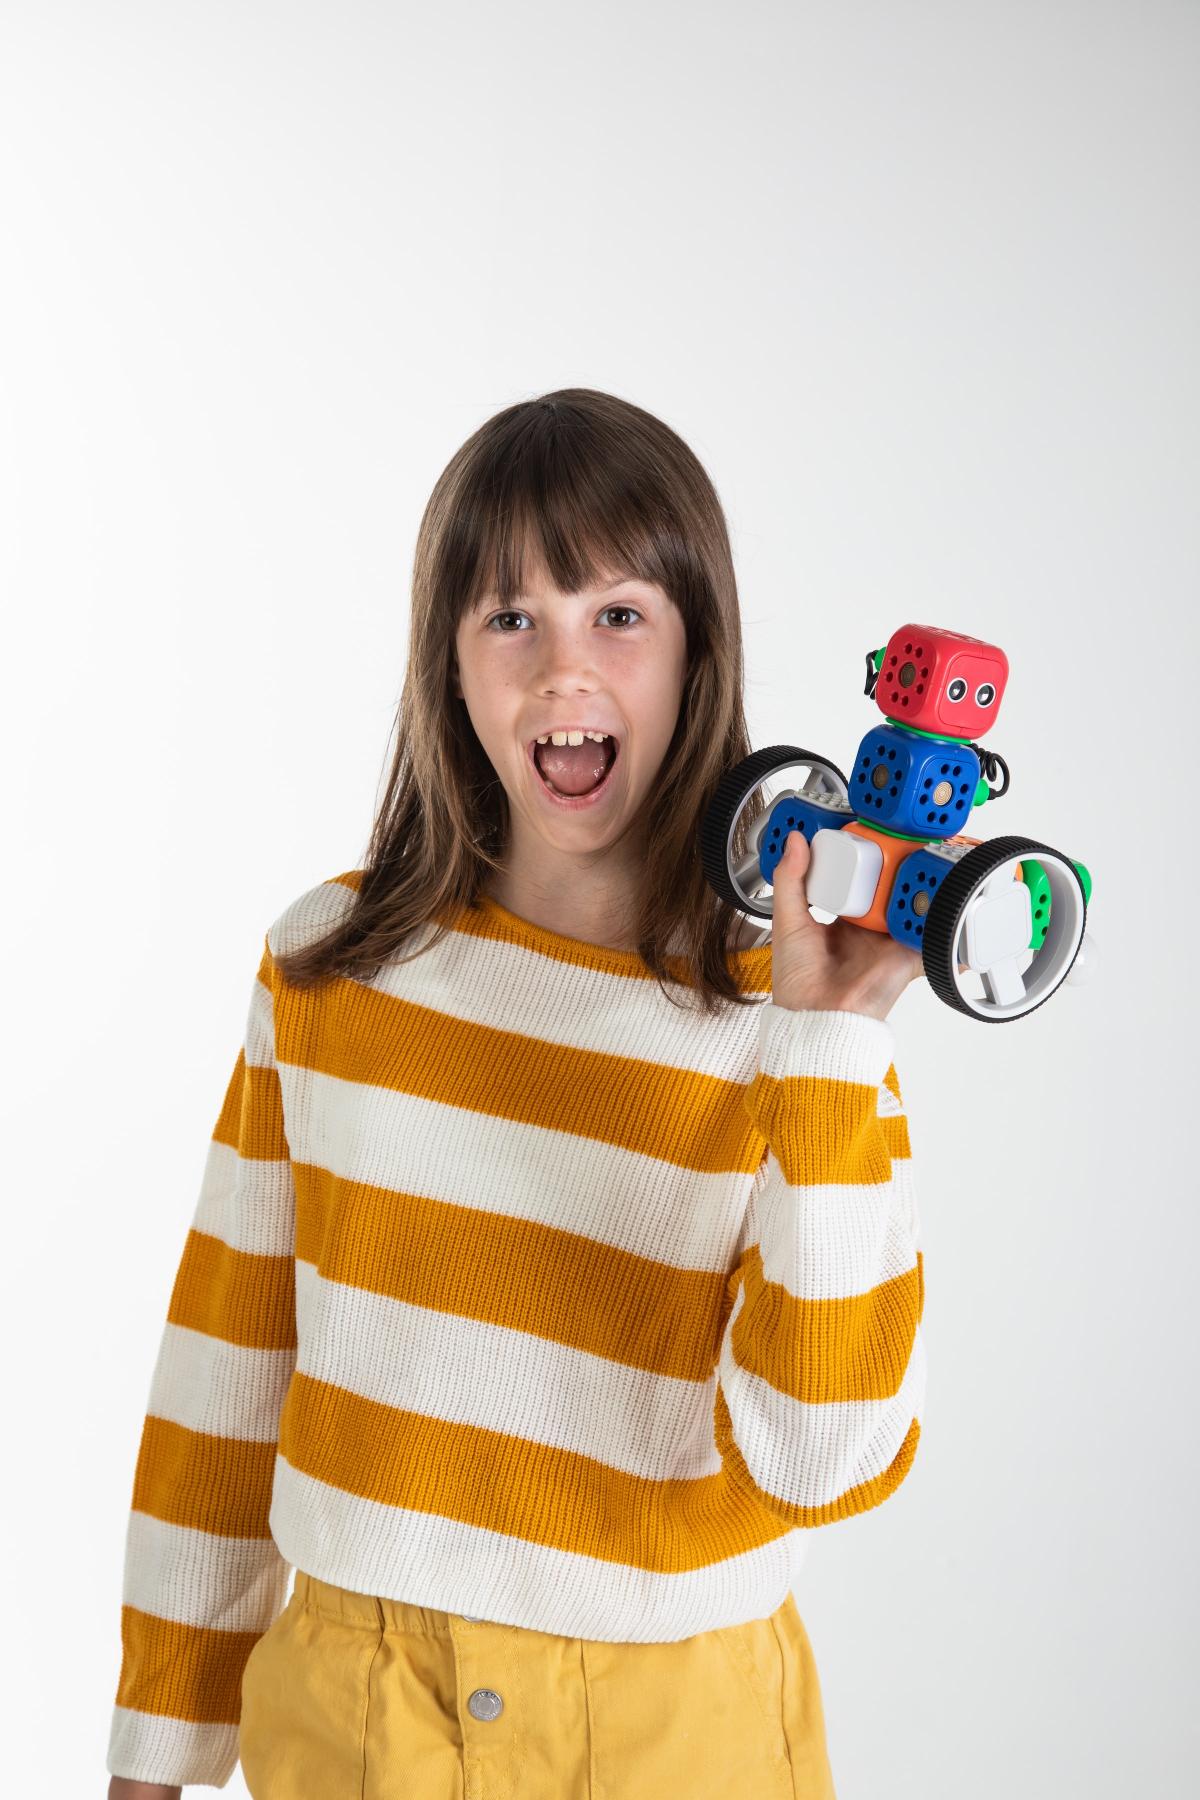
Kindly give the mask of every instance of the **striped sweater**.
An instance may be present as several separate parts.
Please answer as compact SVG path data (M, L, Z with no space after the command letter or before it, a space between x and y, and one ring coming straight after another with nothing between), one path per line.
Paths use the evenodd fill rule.
M810 1528L876 1507L905 1479L917 1449L925 1383L922 1259L892 1027L864 1013L785 1009L772 1003L770 941L733 956L740 989L761 999L711 1018L691 1009L685 968L666 994L635 953L599 948L524 921L488 897L447 917L450 935L415 958L308 992L287 984L274 959L324 933L350 904L362 871L348 871L299 896L270 927L171 1296L142 1428L126 1536L119 1677L106 1768L154 1783L225 1785L237 1763L241 1674L252 1647L284 1606L292 1568L354 1590L556 1634L628 1642L667 1641L770 1614L793 1586Z

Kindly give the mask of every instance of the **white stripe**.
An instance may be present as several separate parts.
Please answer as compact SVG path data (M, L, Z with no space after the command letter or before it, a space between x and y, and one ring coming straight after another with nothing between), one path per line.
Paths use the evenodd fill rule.
M287 1560L320 1580L459 1614L486 1613L487 1619L561 1635L621 1642L673 1641L703 1631L766 1616L785 1600L797 1559L790 1530L758 1549L687 1572L669 1574L548 1546L426 1512L397 1508L346 1493L296 1471L282 1457L278 1458L270 1525Z
M275 1442L277 1423L295 1361L295 1349L264 1349L243 1346L167 1321L161 1337L146 1412L196 1432L255 1442Z
M291 1155L296 1164L313 1164L344 1181L433 1198L448 1205L541 1224L677 1267L715 1271L728 1269L754 1173L736 1170L703 1172L591 1138L471 1110L363 1082L350 1082L285 1062L280 1068Z
M582 1457L646 1481L698 1481L719 1473L722 1465L712 1432L717 1372L695 1381L660 1375L610 1357L595 1355L538 1335L409 1304L323 1279L310 1264L297 1263L298 1370L307 1376L389 1408L506 1436ZM778 1427L819 1439L833 1421L858 1444L876 1428L881 1403L809 1404L776 1397L788 1410ZM547 1394L558 1397L556 1408L547 1409Z
M757 1486L789 1505L810 1508L829 1505L852 1488L881 1474L894 1460L915 1417L921 1419L926 1375L926 1358L922 1334L918 1328L909 1361L896 1394L885 1399L814 1404L796 1400L735 1362L728 1338L723 1346L718 1372L737 1445ZM737 1318L746 1300L744 1287L738 1293L730 1324Z
M238 1725L225 1723L194 1723L165 1715L151 1715L116 1706L113 1710L106 1764L108 1773L167 1786L194 1784L225 1786L238 1763Z
M742 1084L751 1080L756 1052L755 1030L763 1002L729 1009L713 1019L688 1009L688 991L675 985L675 1001L666 999L656 979L589 968L548 957L528 946L454 929L432 950L411 956L418 943L433 937L433 925L426 923L402 952L411 960L385 963L374 977L358 985L460 1021L521 1034L547 1043L652 1062ZM327 928L346 909L335 901L316 908L315 914ZM297 933L277 928L271 927L281 944Z
M330 878L315 885L292 900L271 925L266 935L268 947L274 957L290 954L324 936L349 913L357 897L355 889Z
M884 1083L879 1083L876 1111L878 1117L891 1117L904 1115L906 1110L891 1088Z
M270 1069L274 1063L274 997L271 989L256 975L253 983L243 1037L243 1047L246 1064Z
M915 1248L907 1222L907 1197L891 1183L792 1185L784 1180L780 1166L773 1157L767 1162L770 1177L755 1188L754 1209L759 1228L752 1239L763 1245L763 1275L799 1299L835 1299L870 1293L873 1287L916 1268Z
M592 1459L645 1480L691 1480L718 1474L721 1464L712 1441L713 1377L692 1381L662 1375L544 1337L433 1308L420 1307L323 1279L310 1264L297 1262L298 1370L309 1377L391 1408L509 1436ZM393 1457L403 1459L403 1446L394 1447Z
M233 1537L196 1530L134 1509L129 1514L126 1536L126 1560L122 1593L123 1603L154 1616L187 1625L237 1632L265 1631L285 1603L288 1568L271 1538Z
M350 1184L370 1184L400 1195L422 1195L456 1208L528 1221L679 1269L725 1274L735 1268L748 1199L760 1171L779 1168L772 1160L755 1171L699 1171L595 1139L482 1113L367 1083L349 1082L286 1063L280 1069L292 1156L298 1164L312 1164ZM785 1236L789 1214L803 1237L804 1298L867 1292L875 1278L886 1241L890 1185L834 1183L762 1192L786 1217L775 1229ZM353 1218L345 1197L337 1203L344 1219ZM823 1237L812 1225L823 1218L831 1222Z
M756 1065L767 1075L777 1079L792 1077L818 1077L882 1087L888 1069L894 1061L895 1035L887 1021L871 1015L838 1009L791 1009L769 1001L757 1010Z
M263 1255L289 1255L293 1254L295 1187L290 1159L243 1158L235 1147L213 1138L209 1141L199 1195L192 1223L195 1230L218 1238L236 1250Z
M911 1157L893 1158L893 1183L897 1215L905 1221L911 1242L916 1246L921 1241L921 1222Z

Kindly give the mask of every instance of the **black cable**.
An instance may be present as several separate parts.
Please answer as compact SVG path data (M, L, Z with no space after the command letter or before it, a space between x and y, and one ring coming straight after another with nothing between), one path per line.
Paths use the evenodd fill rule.
M993 800L1004 795L1008 791L1010 780L1008 765L999 753L975 744L975 749L980 761L982 771L989 784L988 800ZM1003 771L1003 786L992 789L991 784L996 778L998 769Z

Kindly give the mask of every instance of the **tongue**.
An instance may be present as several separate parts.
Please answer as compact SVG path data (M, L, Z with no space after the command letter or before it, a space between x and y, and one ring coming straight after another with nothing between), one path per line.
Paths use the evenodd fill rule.
M540 771L560 792L574 796L582 795L599 785L609 765L610 756L606 745L586 738L579 746L535 745L535 756Z

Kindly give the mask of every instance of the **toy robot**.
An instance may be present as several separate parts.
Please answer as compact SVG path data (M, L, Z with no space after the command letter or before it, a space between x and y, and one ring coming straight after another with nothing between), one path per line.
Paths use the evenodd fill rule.
M1008 662L1002 649L964 634L911 623L896 631L883 649L867 652L866 695L876 701L884 721L861 739L850 779L826 759L792 745L777 745L752 754L721 778L700 829L700 855L706 878L719 896L745 914L770 919L772 878L790 831L801 830L811 848L805 888L810 906L919 949L929 984L942 1002L979 1021L998 1023L1025 1016L1046 1001L1064 981L1085 981L1095 965L1094 938L1085 957L1083 942L1092 879L1086 866L1045 844L1014 835L982 841L961 832L972 809L1008 793L1009 771L1002 757L974 742L993 724L1007 682ZM781 769L807 769L802 786L770 791Z

